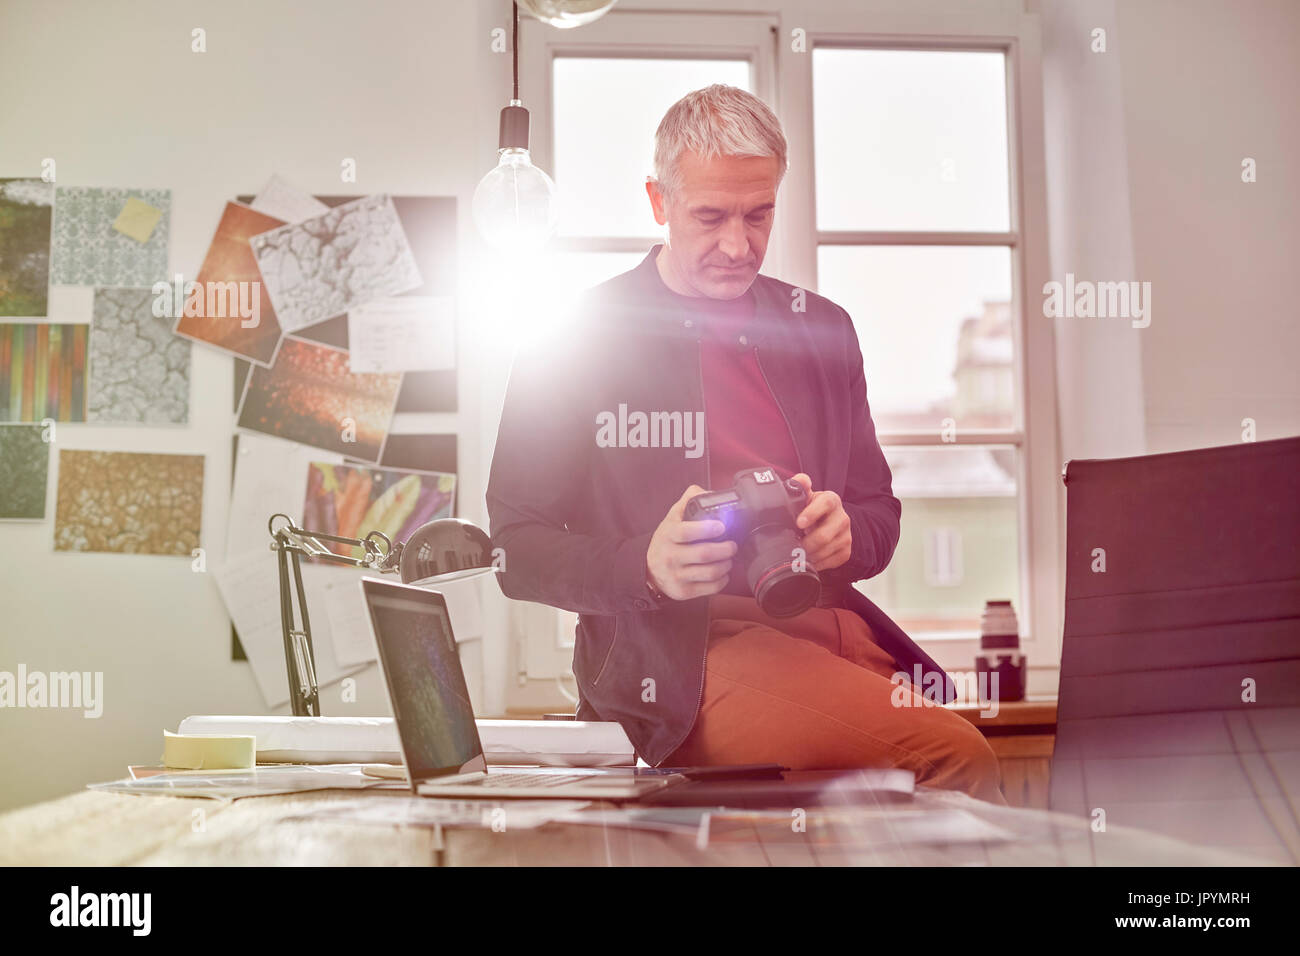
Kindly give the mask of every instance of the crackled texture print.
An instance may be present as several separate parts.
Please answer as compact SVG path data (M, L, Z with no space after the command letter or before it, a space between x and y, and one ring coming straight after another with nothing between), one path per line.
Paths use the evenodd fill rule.
M397 295L422 284L415 260L390 196L380 194L340 205L321 216L255 236L250 243L282 328L289 331L342 314L350 308L386 295Z
M86 388L87 324L14 323L0 325L0 421L39 422L49 419L60 422L82 422L86 420Z
M170 191L145 189L57 187L53 219L51 280L53 284L128 287L150 287L157 281L169 281L168 252ZM161 210L163 215L146 242L142 243L114 229L113 225L131 196Z
M250 237L283 225L283 221L231 201L226 206L195 281L204 296L202 309L186 309L192 313L177 318L174 330L177 334L237 355L265 367L270 366L281 336L281 329L249 244ZM252 289L257 288L258 324L246 327L237 309L225 308L208 309L207 301L212 295L208 290L231 287L226 283L247 284L246 300L252 305Z
M0 519L43 519L46 511L46 492L50 445L43 437L44 426L39 425L11 425L0 425Z
M52 211L54 186L40 180L0 179L0 316L43 316L47 315Z
M373 463L377 462L388 431L402 378L400 373L383 374L351 373L347 351L286 336L272 368L251 367L237 424L245 428L321 448Z
M54 539L55 551L134 553L190 556L200 541L204 456L64 450L60 453Z
M89 422L118 423L187 423L190 382L190 343L171 334L171 319L155 317L152 312L153 294L150 289L95 289L93 321L90 336L88 415Z

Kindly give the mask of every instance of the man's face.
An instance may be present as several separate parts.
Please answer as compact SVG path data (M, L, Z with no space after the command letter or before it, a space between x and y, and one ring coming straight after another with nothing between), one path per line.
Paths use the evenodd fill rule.
M772 227L780 169L776 157L746 157L726 156L703 160L689 150L680 159L681 184L676 193L666 199L654 181L646 184L658 224L668 224L668 235L660 264L669 286L679 293L730 300L744 293L753 282L763 262Z

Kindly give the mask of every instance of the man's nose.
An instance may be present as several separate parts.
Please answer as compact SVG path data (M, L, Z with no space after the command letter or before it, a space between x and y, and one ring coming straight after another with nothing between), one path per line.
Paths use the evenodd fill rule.
M746 262L748 258L748 240L743 217L729 217L726 222L718 241L718 248L734 265Z

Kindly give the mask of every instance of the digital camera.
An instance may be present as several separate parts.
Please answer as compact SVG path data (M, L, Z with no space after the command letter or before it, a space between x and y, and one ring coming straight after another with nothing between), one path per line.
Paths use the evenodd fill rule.
M732 489L706 492L689 499L682 514L685 520L721 520L727 530L718 540L732 540L738 545L734 566L743 569L748 586L763 612L775 618L793 617L814 605L820 596L821 584L818 574L806 563L795 521L810 499L803 486L793 479L783 481L772 467L762 466L736 472Z

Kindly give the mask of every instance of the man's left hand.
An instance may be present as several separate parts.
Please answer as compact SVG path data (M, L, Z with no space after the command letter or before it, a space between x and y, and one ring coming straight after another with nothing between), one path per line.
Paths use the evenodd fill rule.
M793 476L808 492L810 500L798 517L797 526L804 534L801 544L805 551L808 562L815 570L829 570L843 565L851 556L852 542L851 522L837 493L827 490L814 492L809 475L801 473Z

